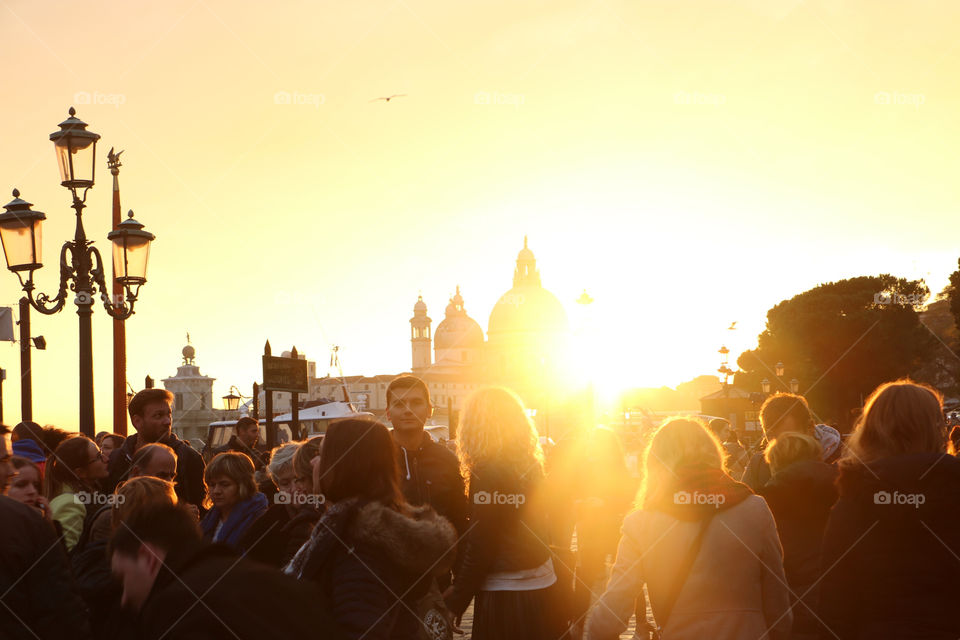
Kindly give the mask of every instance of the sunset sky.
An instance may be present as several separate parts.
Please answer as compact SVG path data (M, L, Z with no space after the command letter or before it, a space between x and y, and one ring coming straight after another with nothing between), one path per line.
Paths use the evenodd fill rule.
M736 355L755 344L770 306L823 282L884 272L924 280L937 293L957 265L959 62L958 5L953 2L585 0L455 2L436 0L238 3L215 0L114 3L0 1L0 63L4 72L0 184L5 204L13 187L47 215L39 290L55 293L59 245L72 235L73 217L48 137L72 106L102 139L84 221L88 234L108 256L111 190L105 152L122 148L121 203L157 236L136 315L127 323L129 380L138 389L147 373L158 380L175 374L188 330L203 374L216 377L217 405L232 383L247 391L258 374L265 339L279 352L294 344L324 371L334 343L347 374L396 373L410 368L409 317L421 291L435 326L459 283L469 312L485 330L491 307L510 286L515 257L528 234L545 286L558 296L593 355L592 375L604 388L670 385L716 370L721 343ZM33 354L35 420L77 429L77 322L72 303L57 316L32 315L33 333L45 335L49 348ZM109 318L100 306L94 313L97 430L111 428L111 343ZM1 343L6 423L19 421L19 347ZM16 276L0 273L0 305L14 306L20 297ZM574 301L584 288L596 300L585 319Z

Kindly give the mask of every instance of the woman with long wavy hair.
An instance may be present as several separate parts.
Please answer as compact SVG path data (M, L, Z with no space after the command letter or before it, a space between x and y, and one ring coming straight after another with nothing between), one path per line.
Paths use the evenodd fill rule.
M540 498L540 489L544 476L544 460L537 432L519 398L506 388L491 387L476 390L464 402L457 434L457 446L463 476L467 479L470 508L470 528L464 540L463 558L453 584L444 595L448 608L459 618L471 601L475 600L472 637L476 640L541 639L556 640L566 629L566 621L557 606L557 579L552 562L547 534L546 506Z
M837 638L960 638L960 619L953 608L960 599L960 535L960 461L950 455L941 394L930 386L904 379L880 385L868 399L839 467L839 499L831 511L823 541L822 566L826 569L821 585L819 616Z
M700 420L674 417L658 428L648 443L643 458L644 475L635 510L625 518L615 564L606 591L592 609L585 628L589 640L614 640L625 630L638 598L642 601L646 585L659 632L673 640L742 640L748 638L788 639L791 622L790 602L782 564L782 553L773 517L763 498L753 495L747 486L730 478L724 465L725 451L717 438ZM644 627L644 620L637 620L638 629Z

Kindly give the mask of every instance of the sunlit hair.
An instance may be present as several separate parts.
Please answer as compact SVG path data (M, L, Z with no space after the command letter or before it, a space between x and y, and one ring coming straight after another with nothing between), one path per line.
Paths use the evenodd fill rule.
M96 443L85 435L75 434L63 440L48 458L45 466L44 483L44 496L51 500L64 492L64 485L68 485L77 490L93 491L93 487L78 475L78 471L93 461L90 451L91 445L96 449Z
M220 478L226 478L236 483L238 487L238 500L243 501L257 493L257 485L255 479L255 468L252 461L246 454L232 451L217 454L205 467L203 477L207 492L203 505L208 508L213 504L209 495L210 486Z
M313 478L313 466L311 463L314 458L321 455L325 436L314 437L302 442L293 456L293 468L296 479L308 479L312 485Z
M687 466L696 466L724 470L725 452L720 441L701 420L691 417L677 417L668 420L656 430L648 442L643 454L643 478L636 502L637 508L643 508L648 497L668 486L676 476L676 469Z
M797 462L808 460L820 460L822 455L822 448L819 442L813 436L796 432L787 432L780 435L765 448L764 457L770 468L771 473L774 474Z
M520 398L514 392L502 387L485 387L472 392L464 402L457 431L457 451L463 477L468 480L476 468L484 463L494 462L512 471L516 478L543 476L544 458L536 428L530 419Z
M766 437L771 441L784 431L786 418L791 418L796 430L806 433L813 433L815 422L805 398L799 395L787 393L777 393L767 398L760 410L760 419L762 428Z
M292 470L294 466L294 458L296 453L300 448L300 443L293 442L291 443L286 443L276 447L271 450L270 461L267 465L267 470L271 478L276 481L279 475L288 470Z
M942 410L942 395L933 387L907 379L881 384L867 399L861 416L849 441L846 454L842 460L843 464L867 464L880 459L908 453L944 453L948 451L946 425Z
M165 480L150 476L141 476L126 480L117 487L115 493L118 498L114 502L111 511L111 528L116 529L126 518L132 510L147 504L163 503L176 505L178 500L173 483Z

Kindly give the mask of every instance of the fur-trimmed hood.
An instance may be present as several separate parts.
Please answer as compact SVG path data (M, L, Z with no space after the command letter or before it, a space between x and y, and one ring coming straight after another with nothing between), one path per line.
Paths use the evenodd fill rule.
M403 514L378 502L371 502L360 508L348 529L348 538L366 551L390 561L402 573L414 577L422 576L426 572L435 573L444 570L455 554L457 537L454 527L428 505L417 507L406 505Z

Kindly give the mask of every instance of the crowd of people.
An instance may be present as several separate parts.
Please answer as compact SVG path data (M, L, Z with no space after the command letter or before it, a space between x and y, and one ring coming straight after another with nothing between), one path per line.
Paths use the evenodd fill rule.
M692 639L960 638L960 619L950 608L960 597L960 469L938 391L908 379L884 384L871 394L849 439L815 419L803 396L776 393L761 407L762 447L748 451L725 420L673 417L644 434L636 478L615 431L593 427L570 433L547 452L521 400L507 388L479 388L465 400L455 432L455 453L423 430L434 410L426 384L405 374L388 385L386 423L362 416L333 421L323 435L262 450L256 419L240 419L234 437L207 459L171 432L173 396L163 389L144 389L128 403L134 435L88 437L24 421L0 439L0 638L213 638L448 639L459 633L472 604L471 634L475 640L615 640L633 624L638 638Z

